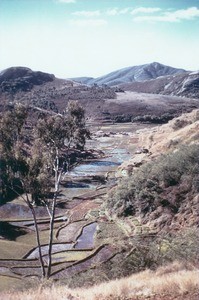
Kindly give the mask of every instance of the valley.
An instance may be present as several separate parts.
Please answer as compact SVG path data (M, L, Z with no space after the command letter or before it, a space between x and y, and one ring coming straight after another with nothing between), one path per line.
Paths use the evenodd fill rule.
M15 105L21 104L27 107L29 118L25 128L26 136L32 126L47 116L61 116L70 101L77 101L85 111L86 128L91 132L91 139L87 139L84 150L71 169L65 172L61 177L60 188L56 204L52 251L52 267L50 280L41 282L41 267L39 261L39 254L33 217L23 198L23 194L1 204L0 213L0 299L8 299L7 290L15 292L55 285L70 287L71 296L76 300L76 289L128 276L142 276L142 272L153 272L153 276L159 276L158 269L164 268L164 275L170 263L174 265L171 275L180 270L187 274L191 272L198 274L198 226L199 222L198 179L198 154L199 107L197 81L191 93L183 95L174 92L158 93L155 83L176 77L186 79L187 73L185 72L163 76L161 72L159 78L115 86L97 85L90 86L69 80L59 79L49 74L35 73L29 69L15 68L3 73L0 82L0 103L1 113L12 111ZM46 270L48 262L49 225L50 218L45 205L34 205L40 236L42 258ZM182 297L197 297L198 285L190 279L193 284L188 292L184 287L175 291L177 298L172 298L165 286L165 299L183 299ZM140 288L141 292L115 298L108 295L106 299L133 299L134 294L139 299L145 299L145 291ZM151 285L147 297L151 299L159 299L158 288ZM26 141L23 150L31 146ZM155 289L157 294L153 298Z

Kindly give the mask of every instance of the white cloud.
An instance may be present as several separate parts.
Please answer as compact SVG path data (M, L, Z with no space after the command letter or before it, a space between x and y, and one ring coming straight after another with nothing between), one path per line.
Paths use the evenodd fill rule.
M149 14L161 11L161 8L155 7L154 8L148 7L138 7L140 8L136 8L130 12L132 13L130 14L134 15L142 13L146 13Z
M98 16L102 13L98 10L94 11L77 11L72 13L72 15L78 16L89 17L93 17Z
M114 8L112 9L108 9L106 12L106 14L110 16L114 16L118 14L118 8Z
M92 19L84 20L80 19L82 20L70 20L70 25L74 26L83 27L98 27L102 26L107 25L107 21L103 19Z
M124 8L120 10L117 8L112 8L105 11L96 10L94 11L83 11L85 10L73 12L72 15L76 16L89 17L94 17L99 16L104 14L110 16L122 15L123 13L123 15L128 13L132 8L126 7L128 8Z
M193 19L197 17L199 17L199 9L196 7L192 7L185 9L176 11L172 13L167 13L166 16L169 17L170 17L176 20L180 20L183 19L188 20Z
M168 22L172 23L175 22L179 22L183 20L192 20L198 17L199 17L199 9L196 7L190 7L190 8L179 10L171 12L165 12L161 15L151 16L138 16L134 18L134 21L139 22L147 21L152 22Z
M128 13L131 8L127 7L128 8L121 9L119 13L121 14L125 14Z
M66 3L67 4L72 3L76 3L76 0L57 0L57 2L62 3Z
M120 9L120 10L117 8L108 9L106 12L107 15L112 16L126 14L132 9L128 7L126 8Z

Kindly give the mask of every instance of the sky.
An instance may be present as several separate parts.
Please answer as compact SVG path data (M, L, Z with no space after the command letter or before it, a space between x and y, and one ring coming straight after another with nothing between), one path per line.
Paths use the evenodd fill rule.
M98 77L122 68L149 63L156 61L166 65L189 70L199 70L199 0L0 0L0 70L15 66L21 66L28 67L35 71L41 71L51 73L60 78L68 78L84 76Z

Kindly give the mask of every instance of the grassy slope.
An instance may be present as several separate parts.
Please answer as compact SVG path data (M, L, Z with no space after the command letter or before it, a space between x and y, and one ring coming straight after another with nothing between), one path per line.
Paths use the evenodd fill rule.
M198 270L194 269L186 270L183 266L176 262L171 265L160 268L156 271L149 271L149 270L135 274L127 278L112 281L91 287L92 288L84 288L73 290L69 289L66 287L53 286L52 288L42 288L42 286L35 290L31 290L24 292L19 292L14 294L4 293L0 293L0 299L13 300L31 299L34 300L38 299L42 300L53 299L59 300L63 299L84 300L109 300L118 300L153 299L166 299L164 300L173 299L189 299L196 300L199 295L199 275Z

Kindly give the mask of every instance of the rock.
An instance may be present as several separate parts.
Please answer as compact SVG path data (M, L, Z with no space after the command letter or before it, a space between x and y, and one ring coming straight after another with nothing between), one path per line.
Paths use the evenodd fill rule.
M141 148L136 150L135 154L148 153L149 153L149 150L146 148Z

